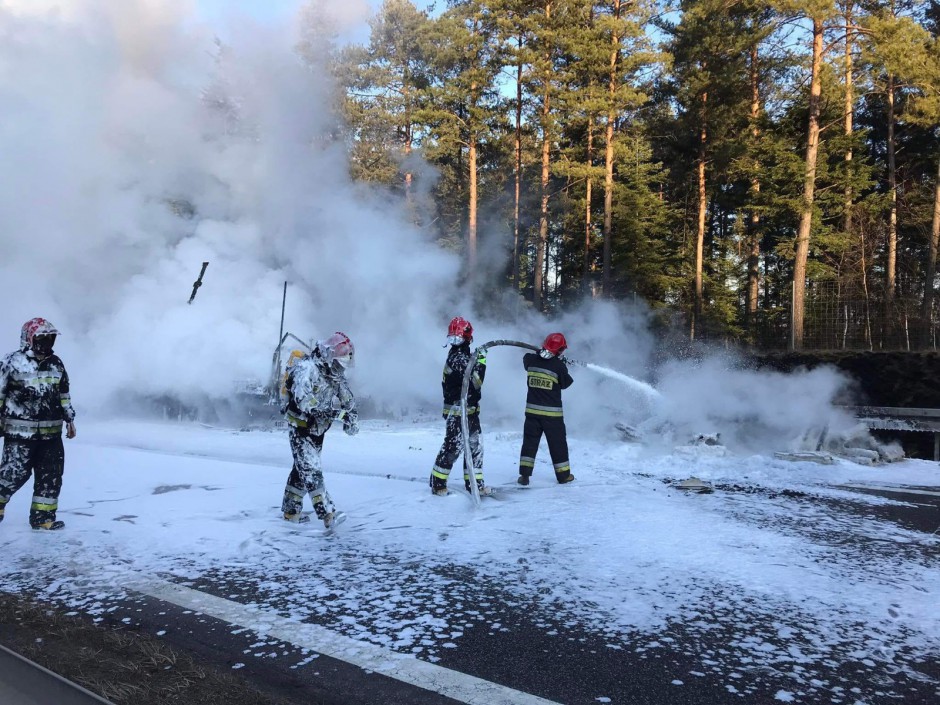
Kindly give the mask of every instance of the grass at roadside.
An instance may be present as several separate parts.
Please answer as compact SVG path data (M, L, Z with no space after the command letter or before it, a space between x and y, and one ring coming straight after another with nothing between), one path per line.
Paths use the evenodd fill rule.
M64 616L55 605L30 600L6 593L0 593L0 644L119 705L163 705L177 703L208 705L277 705L278 701L260 692L243 679L199 664L187 655L176 652L160 640L130 631L108 629L78 617Z

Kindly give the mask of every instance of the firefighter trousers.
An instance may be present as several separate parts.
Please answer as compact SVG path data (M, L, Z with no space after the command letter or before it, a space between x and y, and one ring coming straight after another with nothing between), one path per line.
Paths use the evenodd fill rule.
M449 475L457 459L464 450L461 426L461 415L447 416L445 438L435 461L430 478L430 486L434 489L442 489L446 488ZM483 487L483 453L481 423L479 413L468 415L469 442L474 474L478 487ZM465 466L464 471L465 488L470 491L469 476Z
M32 499L29 516L30 525L36 526L51 521L55 521L64 470L64 449L61 434L53 437L39 440L6 437L4 441L2 459L0 459L0 519L2 519L5 507L12 497L27 481L32 473L34 478Z
M333 511L332 503L325 488L321 463L321 457L324 435L315 435L308 430L291 426L289 432L289 437L293 460L293 465L286 484L282 502L282 510L285 515L295 516L301 514L305 497L310 494L317 518L322 519L329 511Z
M566 435L566 429L563 417L541 417L526 415L523 433L523 442L520 457L519 471L521 475L528 477L532 475L541 438L544 433L547 442L556 478L560 484L565 482L571 473Z

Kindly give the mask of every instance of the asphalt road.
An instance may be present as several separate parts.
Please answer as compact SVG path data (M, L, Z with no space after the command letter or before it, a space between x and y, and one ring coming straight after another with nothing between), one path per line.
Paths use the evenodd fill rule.
M543 701L576 705L611 702L635 705L716 705L729 702L765 703L809 700L794 693L792 674L765 669L738 668L729 687L729 676L701 668L711 656L739 649L741 614L730 614L722 601L694 609L695 630L679 620L653 639L648 635L616 640L561 613L554 620L507 595L503 586L460 574L462 569L434 564L401 566L389 561L389 580L400 580L405 589L422 590L422 571L446 572L461 588L456 608L471 614L484 606L488 623L499 622L499 630L466 622L461 637L436 650L435 674L409 682L317 652L320 641L305 638L303 626L288 621L281 629L266 616L260 620L261 637L252 627L258 617L240 617L240 605L262 606L272 615L289 615L291 598L246 570L208 574L187 583L187 598L198 602L171 604L145 596L121 604L110 619L129 619L147 632L163 634L174 646L196 652L203 659L240 672L287 702L300 702L310 696L323 703L403 703L478 702L535 703ZM843 703L940 703L938 659L915 664L912 674L887 671L861 654L857 659L845 659L807 667L807 679L827 679L830 693L844 693ZM851 526L850 516L874 516L920 532L935 532L940 526L940 491L924 488L905 493L869 488L852 491L877 494L906 503L882 506L796 495L790 498L795 523L804 508L823 509L840 520L840 527ZM327 611L309 622L329 629L353 617L361 627L380 621L381 614L333 614ZM755 632L773 634L775 616L755 609L750 626ZM505 689L485 694L479 682L449 684L448 673L464 674ZM364 559L374 564L385 557L346 554L336 556L348 565ZM201 594L219 597L220 605L200 607ZM744 508L764 501L759 492L742 498ZM441 681L453 701L428 689ZM869 540L847 534L838 539L847 542ZM347 646L328 647L341 656Z
M530 608L501 585L464 574L465 569L428 562L399 563L392 557L358 554L348 546L334 556L347 570L361 561L370 561L373 579L377 563L387 561L388 579L420 596L427 570L450 578L461 590L452 599L455 609L467 615L459 640L441 636L429 661L396 655L392 649L342 637L340 626L354 619L359 629L380 625L381 612L340 613L325 609L301 622L292 617L289 574L278 585L246 568L224 569L189 580L147 585L108 606L106 621L160 636L174 647L224 669L234 669L283 703L436 705L442 703L526 705L619 703L633 705L722 705L729 703L817 702L912 705L940 702L940 658L913 660L907 670L888 669L863 655L802 665L807 683L826 681L825 693L794 690L794 672L765 667L749 669L741 651L740 614L729 614L727 603L716 597L715 604L690 606L689 619L675 621L659 634L612 637L563 613L551 616ZM882 506L796 494L785 498L796 522L808 507L838 517L840 527L851 527L851 516L875 516L916 532L935 533L940 527L940 489L908 488L903 492L870 488L850 488L853 492L877 494L905 503ZM755 633L774 634L776 615L764 613L756 605L747 627ZM754 489L739 492L742 516L766 499ZM726 662L738 659L742 665L730 674L702 667L720 656ZM843 529L845 542L869 540ZM525 566L520 566L520 580L524 580Z

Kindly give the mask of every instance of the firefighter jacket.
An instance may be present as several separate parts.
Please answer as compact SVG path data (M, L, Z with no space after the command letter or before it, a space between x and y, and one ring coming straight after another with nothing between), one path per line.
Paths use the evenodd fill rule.
M63 423L74 421L75 412L71 404L69 378L61 359L53 354L39 361L31 350L21 350L6 356L0 363L0 421L4 435L11 438L35 440L61 437Z
M562 398L561 390L568 388L573 382L566 365L559 357L544 358L535 353L527 353L522 360L527 373L527 384L528 392L525 412L527 416L563 418Z
M287 393L287 402L284 412L288 423L299 429L306 429L315 435L324 435L335 419L343 418L345 423L355 423L358 418L354 396L343 373L335 371L315 353L300 358L291 368L286 381Z
M464 376L467 367L471 362L472 356L469 341L462 344L451 346L443 371L442 385L443 395L443 414L444 418L461 415L461 395ZM486 358L482 356L473 362L473 368L467 398L467 414L473 414L479 413L482 387L486 369Z

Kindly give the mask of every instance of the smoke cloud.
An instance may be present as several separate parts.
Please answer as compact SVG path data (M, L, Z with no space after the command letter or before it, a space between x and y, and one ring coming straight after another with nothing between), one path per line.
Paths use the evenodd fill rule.
M333 141L332 87L302 63L293 49L298 32L254 26L220 57L208 30L195 26L187 4L119 0L69 4L68 12L9 6L1 13L0 96L9 114L1 133L6 187L0 196L4 227L1 327L12 350L22 321L42 314L62 329L58 348L72 370L76 399L89 406L104 405L115 391L226 397L234 380L266 376L277 337L283 280L289 282L286 329L309 341L343 329L354 338L362 365L357 374L377 397L424 398L424 370L438 355L427 347L427 332L438 331L456 301L459 261L434 247L404 219L404 210L349 183L343 146ZM186 304L202 261L211 263L193 304Z

